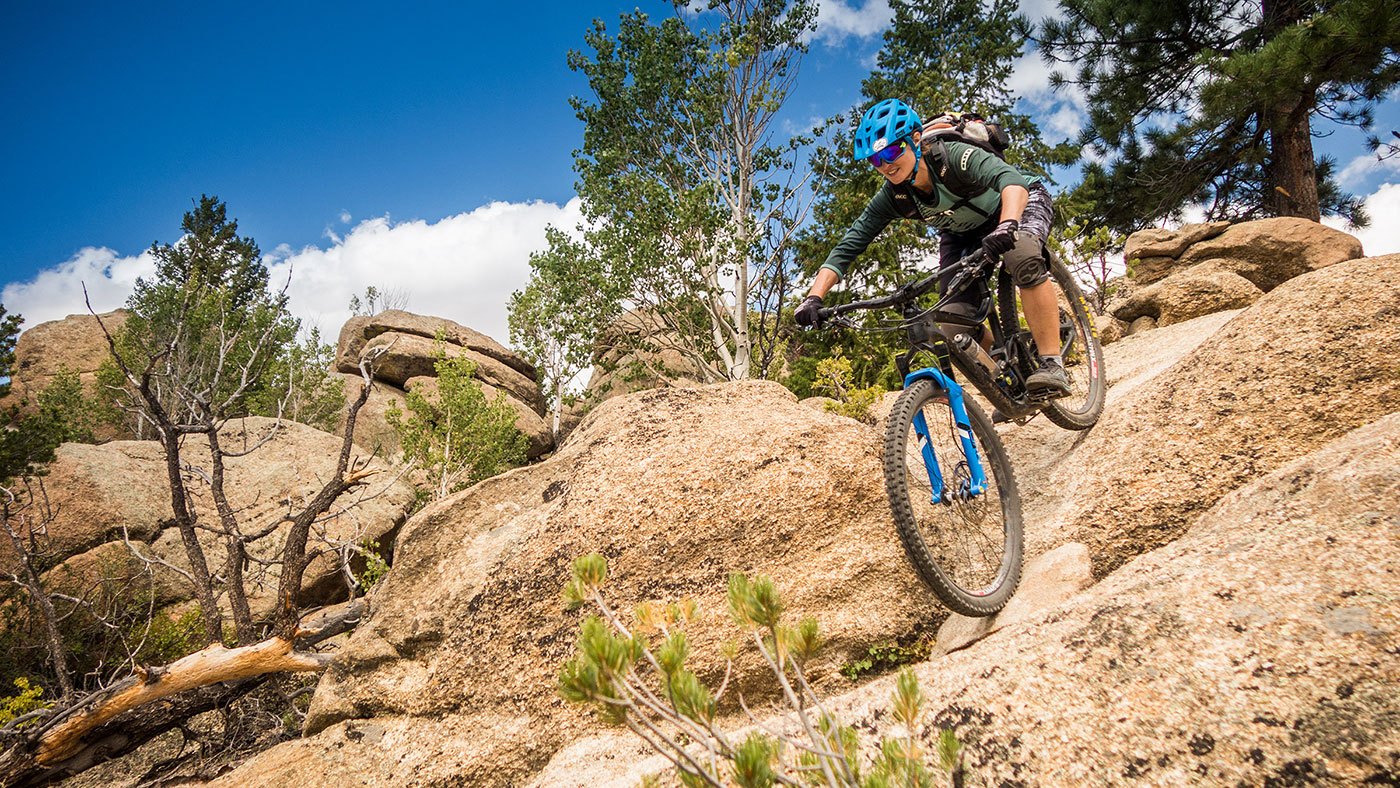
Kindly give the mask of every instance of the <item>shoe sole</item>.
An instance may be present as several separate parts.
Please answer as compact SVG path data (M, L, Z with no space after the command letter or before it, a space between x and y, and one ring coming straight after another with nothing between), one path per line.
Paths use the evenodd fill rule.
M1069 387L1062 388L1052 383L1037 382L1027 381L1026 388L1028 395L1034 398L1056 399L1068 396L1072 393Z

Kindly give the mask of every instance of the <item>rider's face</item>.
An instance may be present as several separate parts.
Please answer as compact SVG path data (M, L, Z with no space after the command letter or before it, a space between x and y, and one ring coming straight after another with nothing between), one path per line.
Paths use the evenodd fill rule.
M912 135L912 144L910 137L903 140L904 153L891 162L883 162L876 169L890 182L898 184L907 181L913 174L918 147L918 131Z

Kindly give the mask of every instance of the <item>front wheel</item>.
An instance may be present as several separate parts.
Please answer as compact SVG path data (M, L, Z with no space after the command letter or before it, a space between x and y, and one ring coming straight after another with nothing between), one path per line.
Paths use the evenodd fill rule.
M959 428L945 392L927 380L919 380L901 394L887 418L884 452L884 472L892 515L907 554L922 579L951 610L967 616L984 617L1000 611L1011 597L1019 583L1023 548L1020 500L1011 466L1003 446L988 417L969 399L965 399L969 424ZM973 466L959 434L970 434L985 480L984 490L977 492L973 483ZM932 469L927 462L926 444L935 461Z
M1104 405L1106 389L1103 351L1085 297L1066 266L1054 255L1049 255L1049 267L1051 276L1056 285L1060 324L1061 353L1071 384L1071 392L1068 396L1052 400L1044 406L1043 411L1051 422L1065 429L1084 430L1096 425Z

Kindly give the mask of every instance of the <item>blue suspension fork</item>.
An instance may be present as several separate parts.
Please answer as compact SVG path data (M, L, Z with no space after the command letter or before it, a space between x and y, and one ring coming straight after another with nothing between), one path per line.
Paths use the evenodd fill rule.
M927 379L947 395L956 425L963 456L967 463L971 477L969 487L964 490L945 490L945 483L932 446L930 433L922 411L916 412L912 422L919 439L920 449L929 478L934 502L951 503L954 498L963 495L973 498L986 492L986 476L974 441L961 386L936 368L925 368L909 373L904 383L906 389L919 379Z

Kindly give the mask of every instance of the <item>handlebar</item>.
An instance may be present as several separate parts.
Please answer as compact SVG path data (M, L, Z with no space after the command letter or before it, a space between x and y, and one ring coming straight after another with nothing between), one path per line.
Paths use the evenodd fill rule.
M901 285L887 295L819 309L818 314L823 321L857 310L870 310L901 306L912 301L934 289L941 275L948 271L942 269L915 281ZM949 267L957 272L950 281L947 291L934 308L938 308L953 295L959 293L975 279L974 273L980 273L981 263L988 261L985 252L979 247Z

